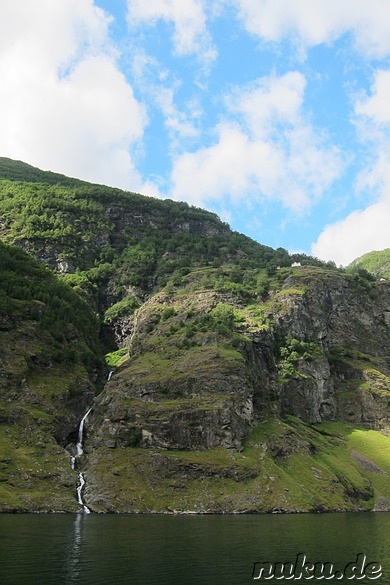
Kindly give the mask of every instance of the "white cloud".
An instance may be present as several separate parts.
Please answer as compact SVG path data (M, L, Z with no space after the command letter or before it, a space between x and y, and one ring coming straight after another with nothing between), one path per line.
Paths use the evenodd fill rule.
M323 43L330 43L345 33L351 33L357 47L368 55L374 57L381 57L390 53L390 36L388 32L388 23L390 19L390 3L386 0L306 0L226 0L226 2L235 4L247 30L252 34L260 37L266 41L279 41L284 37L288 36L300 41L306 48Z
M302 111L305 83L305 79L300 73L292 72L282 77L263 78L249 88L237 89L227 99L230 117L221 122L215 129L216 139L213 145L179 156L175 159L172 175L172 198L187 200L199 205L230 198L236 203L251 199L257 201L266 199L278 201L296 214L303 214L340 174L343 164L338 150L328 146L303 118Z
M86 45L92 50L96 49L104 45L110 20L103 11L94 6L92 0L75 0L50 2L46 0L2 0L0 8L0 53L2 61L9 60L17 62L18 68L22 67L28 71L33 67L32 74L38 69L42 71L49 71L55 68L70 64L75 60Z
M181 103L179 108L177 95L182 86L182 82L177 79L172 73L161 65L156 59L140 50L134 54L132 70L137 85L141 90L150 107L160 110L164 118L164 125L168 132L170 141L169 151L182 150L186 148L190 142L199 137L200 133L200 123L203 113L200 103L196 97Z
M371 88L371 97L366 96L358 101L355 107L355 111L357 115L368 117L375 123L380 125L390 123L390 110L389 106L390 102L390 70L379 70L375 72L374 81Z
M5 0L0 6L0 149L2 155L24 160L34 165L86 179L134 189L141 189L143 185L130 154L132 148L142 137L146 121L145 107L135 99L132 89L118 69L115 61L116 53L108 39L109 18L89 0L57 0L53 3L46 0Z
M258 136L269 133L271 129L279 123L283 123L289 126L297 123L300 117L306 83L305 77L300 72L290 72L279 78L273 76L260 79L247 89L237 89L227 101L231 111L236 111L245 118L247 126Z
M177 108L174 102L174 90L171 88L156 88L155 95L155 99L159 106L165 118L165 124L169 131L174 136L173 141L176 142L176 137L181 140L185 139L194 138L199 135L199 131L196 127L193 116L188 116ZM194 113L194 111L191 107L191 112Z
M174 28L173 41L176 55L181 55L198 54L205 61L210 61L214 60L216 56L216 52L211 43L210 36L207 30L206 23L206 17L202 0L153 0L151 3L144 0L128 0L128 21L130 28L142 23L154 25L159 19L174 24Z
M389 110L390 96L390 70L379 70L375 72L373 82L370 89L370 94L356 100L355 107L355 123L361 142L367 146L367 156L369 160L357 178L357 191L368 190L381 198L390 198L390 114Z
M363 170L357 180L356 187L359 192L368 192L371 198L375 195L376 201L370 204L366 208L352 212L345 219L325 227L318 239L312 246L312 253L319 258L326 260L334 260L337 264L346 265L356 258L365 253L390 247L390 162L389 143L383 144L384 151L378 154L372 165Z
M360 139L366 146L366 160L363 167L356 180L356 191L359 196L368 195L369 199L367 207L362 210L354 211L343 220L326 227L320 235L317 241L312 247L312 252L319 257L326 260L334 260L339 264L345 265L366 252L383 249L390 246L390 116L388 106L390 102L390 70L380 70L375 73L370 95L358 98L355 105L356 123Z
M385 200L374 204L361 211L354 211L344 220L328 226L323 231L316 242L312 247L312 253L322 259L335 261L337 265L345 266L364 253L374 250L381 250L390 247L390 234L389 230L390 212L390 201Z

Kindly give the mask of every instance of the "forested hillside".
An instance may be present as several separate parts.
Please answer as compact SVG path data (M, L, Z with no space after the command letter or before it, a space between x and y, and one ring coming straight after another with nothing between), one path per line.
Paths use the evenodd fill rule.
M269 287L268 278L275 275L277 268L288 267L296 261L304 265L325 266L323 262L304 255L290 255L282 247L276 250L262 245L239 233L233 232L212 213L177 202L155 199L102 186L89 184L52 173L45 173L28 165L0 158L0 237L6 242L21 246L58 273L101 314L103 321L110 322L140 305L146 295L179 282L181 278L194 269L210 267L208 282L211 287L217 280L219 288L233 290L244 297L255 297Z
M390 459L387 455L390 408L390 286L358 266L349 273L305 255L291 255L284 249L274 250L233 231L214 214L182 203L155 199L46 172L9 159L0 159L0 338L1 350L0 373L0 510L81 510L75 495L80 468L86 481L82 497L92 511L151 512L237 512L382 509L390 508ZM70 458L75 455L79 421L92 408L85 422L84 453L71 470Z
M349 265L348 270L365 270L376 278L390 279L390 249L386 249L381 251L372 251L356 259Z
M88 404L92 401L105 368L99 340L99 320L93 310L64 282L23 250L0 242L0 433L0 499L3 509L33 509L68 507L74 498L75 480L69 468L69 458L64 450Z

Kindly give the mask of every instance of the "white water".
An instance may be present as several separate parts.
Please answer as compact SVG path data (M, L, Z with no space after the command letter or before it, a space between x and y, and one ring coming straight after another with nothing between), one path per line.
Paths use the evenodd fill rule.
M83 454L84 426L87 418L93 407L90 407L83 417L80 422L78 432L78 440L76 446L76 456L71 456L71 469L75 470L76 459L79 459ZM79 481L77 489L77 497L79 505L83 507L83 512L86 514L90 514L90 510L85 504L82 497L82 492L85 485L85 479L81 471L78 476ZM113 371L110 371L108 375L107 381L110 381Z
M74 470L75 466L76 459L79 459L83 454L84 425L87 418L92 409L91 407L86 413L81 420L79 427L78 434L78 441L76 445L76 456L71 456L71 469ZM81 471L78 476L79 478L79 484L77 488L77 494L78 502L83 508L83 512L88 515L90 512L89 508L85 505L82 496L82 492L85 485L85 480Z
M78 441L76 445L77 454L76 457L80 457L83 453L83 441L84 425L87 418L92 409L91 407L86 413L81 420L79 427L78 436Z
M89 509L84 503L82 497L82 491L85 484L85 480L83 475L80 471L79 476L79 485L77 489L78 501L78 502L83 508L83 512L86 514L90 514L90 510Z

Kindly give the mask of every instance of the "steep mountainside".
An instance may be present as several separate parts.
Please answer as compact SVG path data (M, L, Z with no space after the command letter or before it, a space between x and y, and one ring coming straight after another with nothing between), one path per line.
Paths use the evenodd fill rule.
M354 260L348 267L349 270L361 269L365 270L379 279L382 278L389 280L390 278L390 249L386 249L379 251L372 251Z
M85 422L84 455L76 462L86 481L82 497L92 511L149 512L225 512L390 509L390 463L388 434L390 411L390 283L377 281L362 269L346 273L315 259L268 248L234 232L211 213L180 203L161 201L44 172L8 159L0 159L0 234L3 241L0 290L1 342L0 501L1 510L77 510L77 472L70 469L70 455L74 455L79 421L91 405L92 409ZM106 369L102 366L101 353L106 353Z
M77 509L74 503L76 481L69 465L69 457L63 449L73 438L78 422L95 395L95 387L100 371L105 369L99 345L97 317L86 303L63 282L59 280L23 250L0 243L0 340L1 344L0 363L0 497L1 507L6 510L19 509L24 510L47 509Z
M89 456L86 468L88 501L95 510L144 511L148 510L243 511L269 510L364 509L387 506L390 500L386 458L379 465L375 448L366 457L364 428L387 432L390 409L390 329L390 287L386 284L375 286L332 271L309 268L279 271L280 282L274 281L265 300L245 300L214 285L202 286L204 271L186 276L180 286L154 295L138 312L129 352L122 356L115 373L96 402L89 421L87 445ZM382 435L374 433L374 439L389 441ZM344 421L344 426L334 423L334 431L330 421ZM355 445L351 438L361 438L361 444Z

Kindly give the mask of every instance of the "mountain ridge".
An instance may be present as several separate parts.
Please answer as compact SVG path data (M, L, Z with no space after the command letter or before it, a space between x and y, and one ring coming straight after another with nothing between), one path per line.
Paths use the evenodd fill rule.
M91 405L93 409L85 422L84 454L77 464L86 480L82 498L93 512L236 513L390 509L390 462L386 456L390 410L390 285L377 281L364 270L347 272L308 256L261 245L232 230L211 213L181 203L157 200L40 171L8 159L0 159L0 234L3 248L13 260L8 267L0 266L5 282L20 283L0 293L0 307L5 325L0 330L0 344L11 347L0 365L3 451L0 455L0 509L4 511L81 511L76 498L77 471L70 469L70 458L75 452L78 423ZM45 277L61 288L55 308L41 292ZM41 436L35 448L23 430L22 420L28 420L32 435ZM34 287L22 280L23 263L35 274ZM56 465L44 459L45 445L56 452ZM93 335L81 326L85 315L96 324ZM19 303L41 308L18 317ZM55 339L56 329L56 320L64 338ZM54 395L46 381L56 379ZM23 416L18 418L17 404L23 404ZM10 385L9 372L14 371L15 383ZM49 315L45 325L39 315ZM100 354L106 353L106 367Z
M381 278L390 279L390 249L388 248L378 251L371 251L354 260L347 268L350 270L357 270L355 269L365 270L376 278Z

